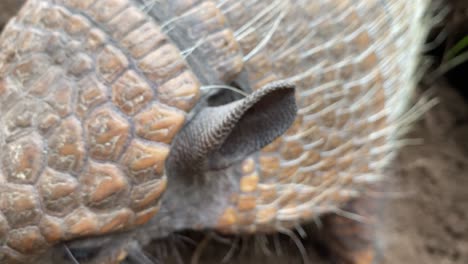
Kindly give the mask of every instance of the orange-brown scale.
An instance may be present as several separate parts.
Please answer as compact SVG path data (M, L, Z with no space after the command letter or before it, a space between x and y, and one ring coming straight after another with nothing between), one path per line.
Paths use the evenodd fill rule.
M203 84L212 85L211 81L217 83L230 83L241 71L244 65L239 45L225 17L217 7L214 1L190 1L183 0L159 3L162 5L156 9L166 9L170 10L169 17L162 18L165 29L172 38L177 39L182 35L183 41L177 40L179 46L184 48L184 56L192 67L196 72L198 77L209 82Z
M7 110L2 112L11 122L6 125L6 146L13 151L18 144L25 144L28 155L17 154L18 159L0 172L2 187L17 188L8 182L14 179L24 185L35 183L39 192L24 198L19 190L8 190L19 195L18 209L35 213L23 219L39 227L40 233L34 228L9 227L12 214L0 196L1 213L5 215L9 244L1 249L6 259L23 258L18 252L39 252L48 243L53 244L85 235L94 235L123 230L147 221L158 211L158 199L168 183L162 171L169 144L198 98L198 81L181 56L181 49L174 46L162 29L127 0L57 0L53 6L47 1L30 2L19 14L19 18L8 26L2 36L0 58L0 100ZM232 202L220 217L218 229L228 232L274 231L277 226L290 227L298 221L308 220L349 200L350 195L364 187L354 183L354 178L377 172L376 164L386 157L387 151L375 152L376 147L388 145L386 134L376 138L368 137L387 128L387 113L381 114L391 91L382 87L399 82L387 77L400 75L398 66L382 64L393 58L396 48L387 28L391 24L382 22L387 15L382 5L370 0L355 2L337 0L322 2L291 1L287 15L267 45L254 56L243 61L240 50L247 56L267 36L273 19L241 39L235 32L268 6L268 1L228 1L223 4L223 14L212 1L179 0L169 3L175 16L183 17L181 24L193 22L194 27L189 27L193 39L187 48L195 48L209 68L213 68L217 79L228 83L244 68L248 73L250 84L256 89L273 80L296 77L299 114L293 127L282 137L238 166L244 175L239 182L239 192L229 194ZM99 170L114 182L89 178L89 172L97 166L108 166ZM97 207L120 203L125 209L103 211ZM64 205L72 202L71 212L54 212ZM16 240L19 228L27 241ZM319 65L318 69L305 76L311 65ZM50 153L40 154L37 150L41 147L50 149ZM79 197L74 202L62 198L68 195ZM362 27L369 21L376 21L373 28ZM37 169L37 161L43 159L48 162ZM158 118L149 125L149 120L155 112ZM132 203L122 198L129 191ZM189 49L182 52L188 59L192 55ZM26 98L14 108L11 102ZM83 194L83 189L93 190L93 195ZM46 209L37 201L48 201ZM372 14L363 20L362 14ZM396 10L405 9L402 3ZM52 83L61 83L57 88Z
M145 223L158 212L160 198L168 182L163 172L171 141L184 122L187 114L198 100L200 84L182 57L181 52L161 30L159 25L129 0L67 0L47 1L27 1L17 17L8 24L1 36L0 72L2 116L6 117L6 132L0 136L6 140L1 147L3 151L0 176L0 250L2 263L24 262L57 243L77 238L123 231Z
M383 112L392 92L388 87L393 82L405 82L398 77L386 78L398 72L388 73L385 64L386 56L394 56L396 44L391 42L387 36L390 23L380 23L385 18L390 19L383 7L374 1L362 1L356 3L349 1L338 1L310 2L298 0L290 1L289 12L266 46L245 63L250 83L257 88L270 80L300 77L296 82L299 113L294 125L281 137L248 160L254 160L255 169L244 170L240 186L255 173L259 179L255 182L258 190L240 190L232 196L231 204L220 217L219 230L230 233L261 231L275 231L277 226L290 227L299 221L306 221L318 216L323 212L337 208L366 189L366 182L357 182L357 178L380 174L378 163L388 156L390 148L375 155L372 151L388 144L388 133L372 140L369 136L388 128L387 114ZM252 1L228 1L223 4L222 9L235 32L252 19L272 1L266 1L258 4ZM266 35L272 23L267 23L238 41L245 55L251 52ZM360 16L369 12L378 26L373 28L367 26L370 18ZM247 209L256 214L257 218L239 218ZM401 3L393 12L405 11L405 6ZM316 65L321 66L307 75L300 76Z

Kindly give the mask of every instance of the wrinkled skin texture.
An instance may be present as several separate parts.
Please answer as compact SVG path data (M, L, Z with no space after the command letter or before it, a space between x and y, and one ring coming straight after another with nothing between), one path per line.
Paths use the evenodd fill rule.
M413 87L413 70L424 31L420 22L426 1L299 1L109 1L30 1L6 28L1 37L0 69L2 177L1 217L7 240L2 257L5 262L25 261L40 254L46 264L51 253L64 251L64 241L73 249L104 248L93 256L95 263L113 262L123 259L127 246L146 242L182 229L213 229L226 233L246 233L282 231L340 208L361 213L353 204L367 204L358 197L380 178L381 171L394 151L399 133L412 121L401 117L406 108L405 96ZM248 117L252 112L259 121L243 127L243 118L227 121L229 129L223 133L197 130L178 140L192 123L201 122L201 127L215 127L216 118L198 118L210 105L225 106L240 97L235 94L200 88L216 85L232 84L252 97L255 91L276 80L286 80L295 84L298 110L294 124L284 135L258 153L260 148L282 133L291 118L279 118L281 112L243 109ZM333 247L350 262L371 263L373 256L367 244L351 249L337 241ZM276 118L277 123L254 132L261 139L249 153L239 151L252 136L251 127ZM277 109L288 109L289 104L277 99ZM104 236L77 241L90 236ZM183 163L188 169L178 170ZM268 131L277 131L268 137Z

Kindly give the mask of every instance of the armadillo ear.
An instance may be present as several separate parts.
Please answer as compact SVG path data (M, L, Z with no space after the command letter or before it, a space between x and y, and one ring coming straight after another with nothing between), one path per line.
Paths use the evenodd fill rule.
M224 168L242 160L247 156L260 149L271 142L286 131L294 121L296 115L295 90L293 84L281 82L269 85L240 100L221 106L207 107L198 113L179 133L174 140L166 165L169 173L187 173L196 174L201 171Z

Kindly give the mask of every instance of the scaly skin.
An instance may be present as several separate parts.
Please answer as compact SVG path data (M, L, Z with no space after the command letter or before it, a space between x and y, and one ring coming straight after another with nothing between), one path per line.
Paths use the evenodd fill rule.
M160 30L158 24L146 18L144 13L127 1L116 1L108 6L90 1L28 1L15 19L9 23L2 35L1 48L1 100L2 132L1 137L2 165L0 205L3 236L2 250L4 263L17 258L28 261L28 256L41 252L57 243L85 236L105 234L133 228L148 221L158 211L159 199L165 188L167 179L164 173L164 162L170 150L169 144L184 122L187 113L195 104L199 95L199 83L175 47ZM145 27L145 34L128 32L119 19L123 19L131 28Z
M139 230L151 239L182 229L213 229L232 234L281 231L341 208L353 211L350 201L359 200L368 188L377 181L396 148L399 129L411 122L401 117L406 108L406 98L414 84L414 70L424 30L421 17L428 1L378 0L345 1L341 0L272 0L264 1L244 0L192 1L80 0L29 0L15 19L8 24L0 38L0 169L0 258L3 263L29 262L56 245L82 238ZM164 194L165 186L172 183L164 171L164 163L174 136L190 118L200 96L200 87L215 84L228 84L245 79L254 91L273 80L292 80L297 86L298 117L290 130L261 151L250 156L232 169L240 180L221 197L215 197L221 206L210 208L210 194L200 194L200 205L194 218L170 217L160 199L183 199ZM374 254L364 246L364 253L345 252L343 258L352 263L372 263ZM109 263L121 258L117 253Z
M414 6L419 4L400 1L344 1L340 0L316 1L299 1L291 1L288 13L265 48L247 61L245 66L251 73L251 83L258 88L264 83L277 79L296 79L298 89L297 100L300 108L296 122L288 132L261 152L244 161L240 192L233 195L232 207L227 209L219 223L221 229L233 232L244 231L266 231L280 227L290 227L303 220L307 220L340 207L352 198L358 197L367 184L375 182L381 175L381 170L394 150L391 145L397 130L396 123L406 102L403 96L412 89L413 69L420 39L416 22L411 28L407 23L418 21ZM259 12L245 12L247 3L252 3L250 10L261 10L267 8L265 4L254 1L228 1L222 7L232 19L234 33ZM269 30L268 25L238 42L247 55L263 37L262 32ZM400 23L401 27L393 28Z

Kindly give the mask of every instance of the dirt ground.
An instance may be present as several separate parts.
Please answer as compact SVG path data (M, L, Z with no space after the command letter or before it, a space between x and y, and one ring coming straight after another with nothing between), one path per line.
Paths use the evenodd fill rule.
M381 264L411 263L440 264L468 264L468 100L464 99L452 86L456 84L468 91L468 84L465 78L457 81L448 79L441 79L429 85L421 85L420 92L431 90L434 97L438 98L439 104L427 112L407 136L411 138L419 138L423 140L423 145L404 147L389 170L384 195L388 198L383 207L383 211L378 229L378 239L382 254ZM261 238L254 241L248 238L247 242L227 241L213 236L203 250L198 263L220 263L225 256L228 260L224 263L274 263L297 264L305 262L298 249L298 245L284 236L269 238L268 242ZM307 253L307 260L311 263L327 263L326 258L320 246L315 242L313 235L301 242ZM455 10L460 10L452 18L459 26L468 25L468 10L454 5ZM17 0L0 0L0 25L12 11L6 8ZM185 251L182 246L180 252L184 263L188 263L196 246L184 241ZM205 236L200 234L190 234L191 239L203 241ZM467 76L468 70L462 68L461 76ZM465 1L455 1L461 5L468 6ZM230 254L233 243L236 254ZM171 261L167 259L164 263L175 261L178 257L173 257ZM169 244L169 254L174 255ZM191 263L197 263L195 257ZM262 249L262 245L266 245L266 249Z
M446 84L438 83L436 95L440 99L440 104L424 115L424 119L417 124L413 132L409 136L424 139L424 145L407 147L401 153L395 163L395 167L389 175L392 181L388 188L394 192L396 197L391 197L385 207L379 231L379 236L384 247L384 263L425 263L429 264L444 263L448 264L463 263L468 263L468 122L468 105L457 93Z
M404 148L401 152L388 175L391 182L388 189L396 193L385 206L379 231L379 235L383 248L385 264L398 263L456 264L468 263L468 100L460 95L468 95L468 83L466 78L468 71L468 66L466 62L447 75L445 79L440 79L434 83L420 85L420 91L434 91L434 97L438 98L439 104L424 115L423 119L417 123L408 137L424 139L423 144ZM468 2L455 0L452 3L452 11L445 26L449 33L446 45L451 46L462 36L468 36ZM435 56L439 50L428 55Z
M9 20L12 15L12 14L16 13L16 9L17 11L21 5L25 0L0 0L0 29L4 27L2 26Z

